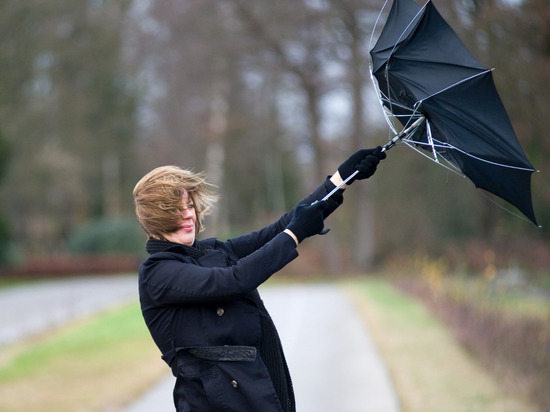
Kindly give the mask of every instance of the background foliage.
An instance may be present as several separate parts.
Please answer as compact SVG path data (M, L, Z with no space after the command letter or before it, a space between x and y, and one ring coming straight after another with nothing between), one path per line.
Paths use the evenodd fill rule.
M75 238L92 223L133 217L131 191L137 179L154 167L168 163L205 171L220 188L222 199L206 235L228 236L258 227L279 215L329 174L354 150L385 143L387 134L368 74L369 41L382 0L284 0L279 2L232 0L90 0L83 2L24 0L0 3L0 132L0 171L6 170L0 183L1 242L3 262L18 256L66 254ZM544 266L550 219L550 187L544 171L533 176L534 205L542 229L537 229L491 203L462 178L451 175L406 149L393 149L373 180L353 187L346 195L346 202L330 224L336 229L322 243L325 268L334 272L348 256L359 268L412 252L450 256L469 265L471 245L489 245L502 265L514 262ZM550 150L544 127L549 106L550 6L545 0L504 1L490 0L438 0L434 3L475 55L484 65L495 68L494 77L519 139L535 167L543 169Z

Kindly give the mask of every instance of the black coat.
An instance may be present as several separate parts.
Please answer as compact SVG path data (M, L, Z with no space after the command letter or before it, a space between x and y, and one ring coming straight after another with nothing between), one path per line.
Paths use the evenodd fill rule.
M272 366L269 371L261 355L271 343L262 338L265 326L261 318L264 308L256 288L271 276L298 256L294 240L283 231L290 221L294 211L290 211L274 223L258 231L223 242L213 239L196 242L197 249L207 252L202 254L190 253L191 249L171 242L148 241L150 257L141 264L139 272L139 290L142 313L153 338L177 378L174 393L174 400L178 411L213 412L231 411L246 412L278 412L295 409L291 384L286 394L293 399L279 399L271 378ZM334 187L328 180L299 203L308 203L321 198ZM331 213L344 200L339 193L332 197L324 215ZM281 348L278 368L287 369ZM281 401L290 406L283 409Z

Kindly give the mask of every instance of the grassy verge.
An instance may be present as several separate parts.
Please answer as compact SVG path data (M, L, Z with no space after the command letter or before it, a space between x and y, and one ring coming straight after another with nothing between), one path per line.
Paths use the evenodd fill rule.
M433 288L426 280L412 277L396 279L394 285L407 294L415 297L423 302L429 308L431 313L442 321L458 340L485 368L491 372L508 391L529 400L546 412L550 403L550 394L548 390L550 379L550 312L548 306L548 297L543 293L526 285L510 285L506 286L482 279L460 278L453 276L442 277L437 288Z
M0 411L7 412L34 411L47 412L115 410L134 399L168 371L159 359L160 354L154 345L144 324L138 304L131 304L67 326L30 341L2 348L0 352Z
M399 396L403 412L415 412L466 411L470 412L535 411L533 406L505 392L487 372L483 370L453 338L447 328L430 315L422 304L398 291L384 280L372 279L354 280L346 283L346 287L369 327L375 342L386 364Z

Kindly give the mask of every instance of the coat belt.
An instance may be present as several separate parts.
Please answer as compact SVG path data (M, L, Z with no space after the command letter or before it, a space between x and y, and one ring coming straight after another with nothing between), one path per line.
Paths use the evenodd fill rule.
M188 352L194 356L201 359L213 361L254 361L256 358L256 348L248 346L233 346L225 345L223 346L216 346L193 348L186 349Z
M256 360L257 350L254 346L235 346L226 345L222 346L191 347L175 348L162 356L162 358L171 366L172 362L178 353L182 352L186 352L200 359L212 361L252 361Z

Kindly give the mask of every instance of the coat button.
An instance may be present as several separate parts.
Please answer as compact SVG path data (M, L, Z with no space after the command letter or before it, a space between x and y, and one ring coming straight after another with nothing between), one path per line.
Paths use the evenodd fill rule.
M216 314L221 317L222 316L224 315L224 309L220 307L220 308L217 309Z
M239 386L237 381L236 380L232 380L231 383L231 384L234 388L238 388Z

